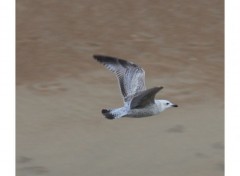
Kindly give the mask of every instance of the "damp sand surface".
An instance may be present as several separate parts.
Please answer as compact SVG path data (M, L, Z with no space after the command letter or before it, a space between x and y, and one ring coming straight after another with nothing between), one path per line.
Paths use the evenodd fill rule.
M223 1L216 0L206 1L175 0L171 1L149 1L145 0L133 1L83 1L72 0L60 3L56 0L40 1L21 0L17 2L17 87L16 148L17 176L33 176L37 175L56 176L76 175L91 176L97 175L112 176L130 175L135 176L154 176L158 175L171 176L200 176L204 175L219 176L224 175L224 88L223 17ZM117 120L106 120L101 113L101 109L122 106L122 100L115 76L93 59L92 54L105 54L122 58L129 60L143 67L146 72L146 84L148 88L162 85L164 89L157 94L157 98L168 99L180 106L177 108L169 109L156 116L138 119L124 118Z

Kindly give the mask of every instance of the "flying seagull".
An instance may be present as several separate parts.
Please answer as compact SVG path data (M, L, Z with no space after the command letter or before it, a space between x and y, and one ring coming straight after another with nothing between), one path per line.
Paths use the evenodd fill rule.
M122 95L124 103L123 107L112 109L102 109L102 114L108 119L116 119L124 117L134 117L138 118L156 115L168 108L173 107L178 107L178 105L174 104L167 100L156 100L155 95L164 87L154 87L146 90L145 81L145 72L142 68L135 64L122 59L108 56L98 55L93 55L94 59L103 64L106 68L114 73L117 77Z

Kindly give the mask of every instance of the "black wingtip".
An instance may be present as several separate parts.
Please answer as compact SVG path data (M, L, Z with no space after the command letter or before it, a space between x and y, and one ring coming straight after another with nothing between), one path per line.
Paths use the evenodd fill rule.
M98 54L94 54L93 57L93 58L98 60L101 59L112 58L110 59L115 59L117 58L105 55Z
M106 56L98 54L94 54L93 57L94 59L99 60L105 58Z
M112 63L116 62L118 59L114 57L103 55L98 54L94 54L93 57L93 58L99 62Z
M156 87L159 92L161 90L165 87L162 86L160 87Z
M97 59L97 58L101 57L101 55L95 54L94 53L93 58Z
M115 57L103 55L98 54L94 54L93 57L94 59L101 63L101 62L108 63L113 63L117 64L117 63L124 67L127 67L129 65L136 67L138 67L137 65L131 62L127 61L126 60Z
M98 60L104 56L101 55L95 55L97 54L93 55L93 58L98 61L100 61Z

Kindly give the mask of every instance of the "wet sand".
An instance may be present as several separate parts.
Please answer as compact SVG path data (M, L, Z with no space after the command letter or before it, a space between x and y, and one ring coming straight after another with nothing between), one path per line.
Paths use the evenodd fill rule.
M55 0L39 1L22 0L17 2L17 113L16 122L17 132L16 136L17 150L17 176L44 175L51 176L81 175L85 176L102 175L123 175L154 176L158 175L171 176L215 176L224 175L224 74L223 1L217 0L205 1L176 0L170 1L149 1L145 0L135 1L82 1L73 0L60 2ZM135 119L126 118L111 121L104 118L100 112L102 108L116 107L121 106L122 101L115 76L91 58L93 54L105 54L127 59L138 64L146 70L146 84L148 88L155 86L164 86L163 90L158 94L157 98L167 99L179 105L179 108L170 109L157 116L147 118Z

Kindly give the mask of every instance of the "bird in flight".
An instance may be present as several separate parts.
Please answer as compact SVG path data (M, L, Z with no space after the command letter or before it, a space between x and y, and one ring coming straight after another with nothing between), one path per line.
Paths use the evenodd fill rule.
M156 94L164 87L154 87L146 90L145 81L145 72L142 68L135 64L131 62L118 58L108 56L100 55L93 55L94 59L101 63L109 70L115 74L117 78L123 98L124 104L121 108L107 109L102 109L102 114L108 119L116 119L124 117L132 117L137 118L151 116L156 115L168 108L173 107L178 107L178 105L174 104L167 100L155 99Z

